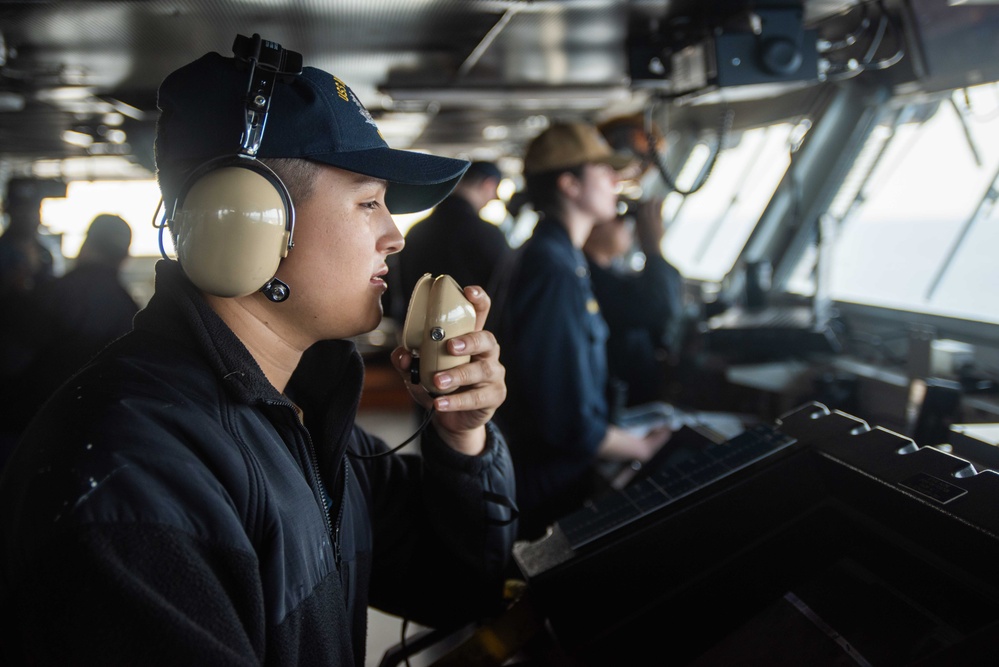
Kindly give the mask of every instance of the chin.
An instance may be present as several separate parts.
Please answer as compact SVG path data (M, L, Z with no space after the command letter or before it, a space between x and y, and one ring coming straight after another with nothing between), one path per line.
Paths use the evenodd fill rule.
M333 327L325 332L325 339L332 339L343 340L367 334L379 327L382 321L382 311L380 306L373 306L363 307L357 304L354 310L354 316L346 320L337 318L329 323Z
M364 328L362 333L367 333L374 330L381 324L383 317L383 309L379 298L375 307L370 312L365 320Z

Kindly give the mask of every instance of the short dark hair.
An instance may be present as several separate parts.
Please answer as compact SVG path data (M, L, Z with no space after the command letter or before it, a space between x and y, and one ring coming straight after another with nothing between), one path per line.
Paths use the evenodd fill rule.
M471 163L460 182L470 185L476 185L488 179L502 180L502 173L495 163L486 161L477 161Z
M284 184L288 191L293 203L306 201L312 196L315 190L315 182L321 168L320 164L306 159L296 158L261 158L260 161L274 171Z

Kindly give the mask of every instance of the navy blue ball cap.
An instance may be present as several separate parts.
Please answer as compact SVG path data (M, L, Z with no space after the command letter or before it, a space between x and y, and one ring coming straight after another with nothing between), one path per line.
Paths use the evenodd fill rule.
M391 213L409 213L432 208L450 193L468 167L468 161L390 148L381 136L372 117L348 86L330 73L306 66L292 81L276 83L258 157L307 159L387 181L386 203ZM210 53L166 76L159 89L158 106L161 112L156 139L156 158L158 169L168 165L187 165L238 152L244 125L244 99L247 89L248 71L237 67L236 59Z

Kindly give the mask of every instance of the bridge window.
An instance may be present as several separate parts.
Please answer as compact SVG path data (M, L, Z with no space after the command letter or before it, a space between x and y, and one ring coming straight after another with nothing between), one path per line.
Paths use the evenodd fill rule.
M130 256L160 256L156 229L152 225L153 215L160 198L159 190L155 180L135 181L72 181L67 186L67 195L65 199L44 199L41 210L42 222L50 233L60 238L62 255L67 258L75 258L85 237L88 226L97 215L106 213L122 216L132 229L132 242L130 248Z
M688 195L671 192L664 201L664 220L668 227L663 242L663 255L689 279L718 283L729 272L789 165L795 124L782 123L743 132L737 144L722 151L703 187ZM710 157L710 149L702 144L694 150L677 179L678 189L689 188Z
M831 299L966 319L999 323L999 262L994 261L999 242L999 214L995 206L999 189L999 84L989 84L958 91L931 103L921 100L887 111L834 201L824 227L835 234L828 272Z

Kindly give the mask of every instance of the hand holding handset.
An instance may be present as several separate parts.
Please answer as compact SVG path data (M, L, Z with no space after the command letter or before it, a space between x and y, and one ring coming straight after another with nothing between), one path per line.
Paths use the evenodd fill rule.
M418 280L411 297L402 333L402 345L414 356L410 370L412 383L422 385L431 395L448 394L455 389L441 390L433 384L434 373L470 362L470 355L456 356L448 353L447 340L475 331L476 314L473 306L465 297L462 289L454 279L445 274L433 277L428 272Z

